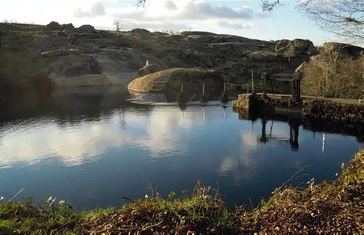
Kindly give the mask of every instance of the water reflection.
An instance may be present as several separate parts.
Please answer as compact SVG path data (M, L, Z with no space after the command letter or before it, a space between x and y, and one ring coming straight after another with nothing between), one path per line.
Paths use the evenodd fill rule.
M137 146L149 152L150 156L158 158L175 155L180 155L189 151L189 147L185 139L191 129L205 124L209 116L216 117L216 113L223 115L223 109L208 109L198 107L188 112L183 111L173 108L158 108L145 111L131 109L115 110L91 119L87 118L78 120L59 121L58 117L48 117L44 119L35 119L25 123L10 123L0 127L0 132L3 137L0 143L0 167L7 167L19 164L36 164L45 160L53 158L70 166L81 165L88 161L94 161L106 151L130 145Z
M261 129L261 135L258 140L262 143L266 143L269 141L279 141L285 143L289 143L291 147L292 150L297 151L299 147L298 136L299 138L299 128L301 124L302 124L301 119L298 118L288 117L287 123L289 126L289 133L286 135L290 136L288 138L284 138L275 136L272 134L274 121L271 122L270 131L269 135L266 134L266 127L268 120L267 118L262 118L261 121L262 128Z
M335 133L356 136L359 143L360 142L364 142L364 125L355 125L348 123L335 123L316 121L318 120L304 119L297 114L289 115L277 115L269 117L263 116L264 117L248 116L247 113L241 112L239 115L239 119L244 120L248 120L252 122L252 124L258 120L261 120L261 134L259 137L259 141L262 143L266 143L270 141L275 141L288 142L290 145L292 150L298 150L299 146L299 130L301 125L304 128L313 131L313 133L319 132L330 133ZM289 126L289 131L288 138L284 138L273 136L272 137L272 133L274 121L280 121L286 122ZM271 121L270 132L267 136L267 125L268 121ZM323 145L322 149L324 150L325 135L324 133L322 138Z

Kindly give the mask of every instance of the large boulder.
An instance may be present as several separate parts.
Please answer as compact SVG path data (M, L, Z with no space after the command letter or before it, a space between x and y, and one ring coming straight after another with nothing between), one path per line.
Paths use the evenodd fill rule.
M95 28L91 25L83 25L78 28L76 28L76 32L81 33L89 34L96 33L96 32Z
M284 40L275 41L275 49L277 53L281 53L285 56L296 57L300 57L298 56L304 57L311 56L317 53L317 50L313 43L309 40L301 39L295 39L291 41L290 40L282 39Z
M295 56L304 55L312 55L316 53L316 48L310 40L299 39L295 39L288 45L293 48L291 49L293 52Z
M136 28L132 30L131 29L131 33L136 34L140 36L151 36L152 34L151 32L145 29Z
M341 56L352 57L356 58L362 56L364 53L364 49L361 47L356 46L342 43L332 42L327 42L322 46L321 51L323 53L331 54L333 53L337 53Z
M75 28L72 23L68 23L70 24L63 24L61 27L63 32L67 33L70 32L74 31Z
M53 21L48 24L46 26L47 29L52 31L56 31L61 30L61 25L57 22Z

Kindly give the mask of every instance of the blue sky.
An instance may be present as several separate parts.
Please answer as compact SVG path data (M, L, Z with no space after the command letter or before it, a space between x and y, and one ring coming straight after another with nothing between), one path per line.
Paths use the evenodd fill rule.
M135 0L66 0L60 1L38 0L0 0L0 20L14 22L46 24L53 20L63 23L72 23L76 26L84 24L91 24L100 29L112 29L115 20L119 21L125 31L136 27L145 28L152 31L168 31L177 32L185 30L195 30L238 35L250 38L266 40L289 39L301 38L310 40L319 45L326 41L346 41L333 34L323 31L302 12L296 8L296 0L283 0L281 5L269 14L261 12L261 0L255 0L152 0L144 7L136 7Z

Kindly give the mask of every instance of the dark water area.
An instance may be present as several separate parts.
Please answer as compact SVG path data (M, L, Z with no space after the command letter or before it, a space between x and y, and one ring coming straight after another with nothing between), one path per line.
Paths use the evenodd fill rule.
M340 171L340 165L351 160L354 153L364 146L361 137L351 130L340 130L340 127L307 122L296 118L276 117L272 120L246 120L237 113L233 112L231 107L208 107L193 106L182 110L178 107L148 106L135 105L128 101L129 95L125 88L117 87L103 88L77 88L56 90L47 98L33 100L29 98L27 103L12 101L5 107L0 107L0 195L9 198L23 188L20 198L30 196L38 200L45 199L51 196L68 201L77 209L87 209L110 206L119 206L125 202L124 197L134 199L144 197L152 187L165 196L171 191L181 193L186 190L192 190L198 179L204 184L218 188L226 201L230 205L253 202L254 206L263 198L267 198L274 189L280 186L296 172L304 166L304 173L290 182L296 186L304 186L307 181L314 177L316 182L336 179L335 174Z

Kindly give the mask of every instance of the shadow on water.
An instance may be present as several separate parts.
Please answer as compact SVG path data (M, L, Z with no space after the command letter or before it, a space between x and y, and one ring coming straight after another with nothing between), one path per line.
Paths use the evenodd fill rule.
M101 115L107 115L111 113L113 109L123 109L131 107L133 105L128 101L129 95L126 87L112 86L114 87L81 87L63 88L55 89L45 96L44 95L40 96L34 93L28 94L19 94L18 96L10 98L0 106L0 124L6 122L26 119L30 118L47 117L55 118L59 124L71 122L72 123L78 122L82 120L95 120L99 119ZM149 108L145 106L135 107L137 109L145 110Z

